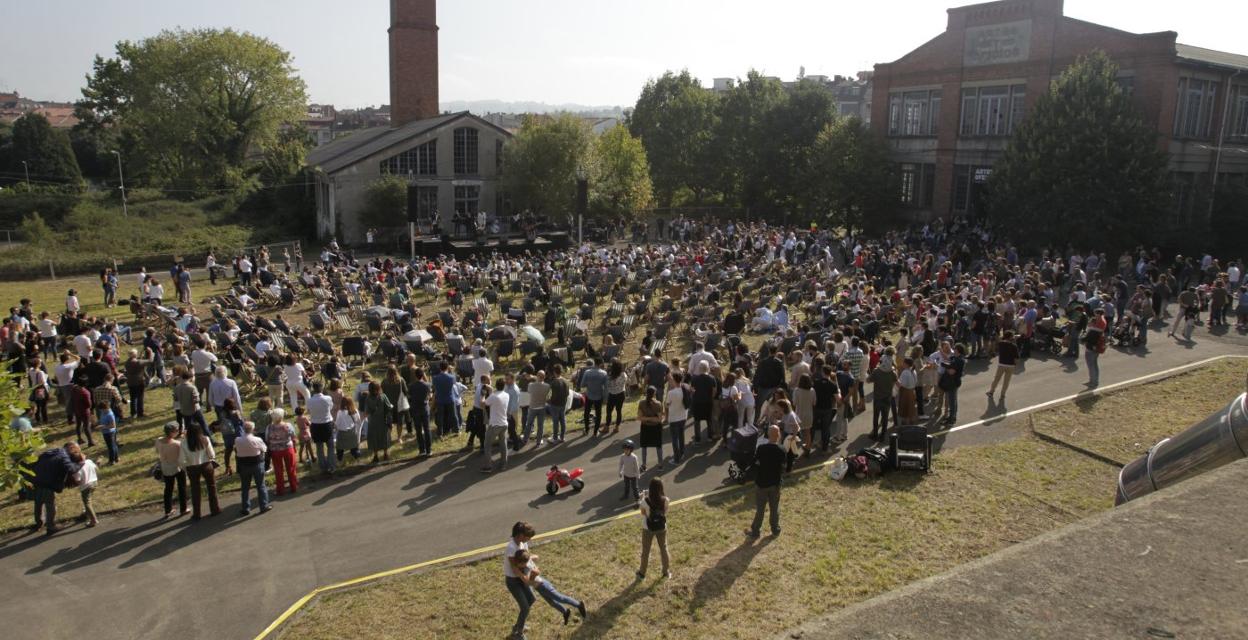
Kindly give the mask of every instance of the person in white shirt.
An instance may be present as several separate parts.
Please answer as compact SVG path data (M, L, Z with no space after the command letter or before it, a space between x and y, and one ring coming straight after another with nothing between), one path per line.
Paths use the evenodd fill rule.
M196 387L202 397L206 397L212 378L212 374L219 360L212 352L207 350L206 345L200 342L190 355L190 359ZM238 406L242 407L241 402Z
M710 371L719 368L719 364L714 355L705 351L704 346L700 341L694 344L694 351L688 360L688 370L694 372L699 371L698 363L707 363L707 370Z
M81 306L76 294L76 290L70 289L67 293L65 304L67 312L76 314L81 310Z
M73 374L81 364L81 360L67 353L60 353L60 363L54 369L54 375L58 391L58 402L66 411L66 418L67 424L72 424L74 420L73 408L70 402Z
M682 460L685 448L685 423L688 415L684 400L685 392L682 375L678 373L671 373L671 387L665 397L666 412L673 449L672 463L677 464Z
M478 350L476 356L472 359L473 375L473 380L477 382L475 391L479 394L481 389L481 380L483 376L487 378L494 372L494 363L488 358L483 347L477 345L473 347Z
M234 400L234 407L243 407L241 396L236 382L226 376L228 372L225 366L218 366L210 383L208 393L208 401L213 407L223 430L227 416L224 406L226 399Z
M245 255L239 259L238 266L241 281L244 286L249 286L251 282L253 264Z
M336 458L338 463L343 461L344 451L350 451L356 461L360 458L359 444L363 421L362 417L356 410L356 401L351 397L342 397L341 407L335 418L335 428Z
M98 482L98 467L90 458L85 458L75 477L78 484L83 504L83 517L87 520L86 527L95 527L99 522L91 500Z
M289 395L292 415L298 408L311 395L304 381L306 373L303 364L297 361L293 354L288 354L284 362L283 371L286 382L286 388Z
M335 468L333 450L334 430L333 399L330 395L323 393L322 384L318 382L313 384L311 397L307 400L307 410L312 440L314 444L317 462L323 473L329 474L333 472Z
M495 391L488 385L482 387L482 399L478 405L488 413L487 422L487 430L483 441L485 464L480 471L487 474L493 472L491 450L496 443L501 451L501 461L500 470L505 469L508 461L507 431L508 427L508 409L510 402L510 396L504 389L505 381L499 379L496 383L499 390Z
M89 358L93 347L93 342L88 333L84 332L74 337L73 342L74 350L80 358Z
M40 314L40 318L37 325L42 343L42 351L45 356L55 353L58 334L57 329L57 323L52 320L49 313L45 311Z
M503 571L506 587L519 606L519 613L511 634L512 638L523 638L525 625L530 609L536 598L529 584L521 577L527 566L527 562L522 561L517 557L520 552L529 550L529 542L535 534L535 530L529 523L521 521L513 525L511 536L505 548L503 556Z
M154 304L158 305L162 304L164 291L163 286L159 282L159 281L153 278L150 282L150 288L149 286L148 296Z

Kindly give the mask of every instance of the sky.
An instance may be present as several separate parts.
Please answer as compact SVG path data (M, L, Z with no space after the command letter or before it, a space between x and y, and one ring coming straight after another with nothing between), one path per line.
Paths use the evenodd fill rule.
M807 74L849 75L898 58L944 30L947 7L970 3L953 0L897 0L870 2L822 0L444 0L439 3L441 100L499 100L631 107L646 80L669 70L687 69L709 86L713 77L741 77L751 68L792 80L803 66ZM76 100L95 54L111 55L118 40L139 40L168 28L229 27L263 36L291 52L312 102L357 107L389 103L387 36L390 3L384 0L214 0L206 3L181 0L0 0L0 91L16 90L31 99ZM1248 15L1248 2L1229 0L1185 0L1181 6L1162 0L1065 0L1065 15L1133 32L1176 30L1182 43L1248 55L1242 28Z

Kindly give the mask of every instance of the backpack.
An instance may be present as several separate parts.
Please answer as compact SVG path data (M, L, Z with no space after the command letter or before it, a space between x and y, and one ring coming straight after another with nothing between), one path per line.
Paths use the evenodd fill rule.
M692 390L688 384L682 383L680 387L682 394L682 401L683 407L687 410L692 408L693 400L693 395Z
M652 532L664 531L666 527L666 516L665 512L659 512L652 507L645 521L647 529Z

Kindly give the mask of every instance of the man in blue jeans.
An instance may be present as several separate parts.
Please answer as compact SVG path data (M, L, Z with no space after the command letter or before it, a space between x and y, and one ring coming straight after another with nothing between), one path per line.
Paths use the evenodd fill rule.
M456 381L454 376L449 373L449 364L444 361L439 364L439 373L432 377L432 386L436 410L435 415L440 437L459 430L456 407L455 390Z
M528 522L520 521L513 525L511 537L506 546L503 557L503 571L506 587L519 606L519 613L515 624L512 629L510 637L516 640L525 640L525 625L529 611L536 598L530 586L522 577L528 562L522 562L518 554L522 551L527 552L529 548L528 542L535 536L535 530Z
M666 412L673 451L672 464L678 464L683 460L685 449L685 428L688 412L685 402L686 394L692 395L692 391L682 382L682 375L674 372L671 376L671 383L670 388L665 397Z
M267 447L264 441L254 435L255 424L249 421L243 424L244 435L235 440L235 449L238 472L242 482L241 495L241 516L247 516L250 512L251 507L250 494L250 484L254 483L259 499L261 514L272 509L264 477L264 459Z

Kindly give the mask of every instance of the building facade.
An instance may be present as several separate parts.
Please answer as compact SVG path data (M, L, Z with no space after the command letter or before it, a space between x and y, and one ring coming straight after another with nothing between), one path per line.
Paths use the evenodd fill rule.
M1157 128L1160 145L1170 153L1176 216L1180 222L1202 215L1195 193L1209 194L1216 181L1242 179L1248 172L1248 57L1179 44L1175 32L1134 34L1064 16L1062 0L1004 0L949 9L946 31L894 62L876 65L873 80L873 128L887 139L901 174L901 200L919 218L983 215L981 193L996 161L1000 159L1016 126L1026 118L1037 97L1047 92L1052 81L1080 56L1102 49L1120 66L1119 82L1133 96L1146 121Z
M352 132L312 151L307 160L316 182L317 236L324 238L333 236L352 243L362 241L367 230L360 218L368 185L385 175L395 175L405 178L409 185L409 208L418 221L429 221L437 212L443 234L455 231L452 213L476 214L479 210L495 214L511 214L511 208L500 186L503 147L512 138L509 132L464 111L411 122L399 127L379 127ZM408 224L407 212L396 212L394 228Z

